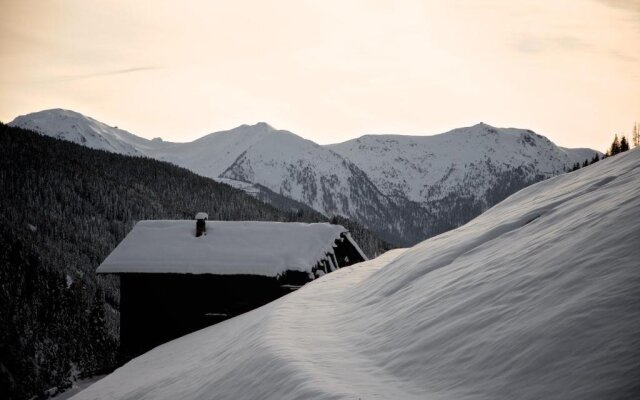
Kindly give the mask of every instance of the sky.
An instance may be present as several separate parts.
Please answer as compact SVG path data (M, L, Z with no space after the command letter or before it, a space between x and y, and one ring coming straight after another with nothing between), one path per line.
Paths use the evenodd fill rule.
M606 149L615 133L629 135L635 121L640 122L640 0L402 0L244 1L0 0L0 121L8 122L19 115L50 108L68 108L146 138L160 137L173 141L190 141L208 133L263 121L322 144L340 142L366 134L384 133L430 135L482 122L501 127L529 128L563 146Z

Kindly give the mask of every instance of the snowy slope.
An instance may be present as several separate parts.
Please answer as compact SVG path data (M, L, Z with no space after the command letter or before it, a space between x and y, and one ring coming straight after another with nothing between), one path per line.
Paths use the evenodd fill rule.
M384 204L385 200L377 189L357 167L337 154L290 132L272 130L269 135L262 136L260 140L245 149L233 163L221 173L221 177L260 184L274 191L296 200L301 201L315 209L328 215L355 215L359 213L356 192L366 191L379 198L367 200Z
M425 241L410 249L393 251L376 259L334 272L262 308L167 343L137 358L79 394L75 399L266 399L370 399L591 399L636 398L640 390L640 247L635 242L640 236L640 150L612 157L581 170L550 179L520 191L461 228Z
M597 153L601 158L604 154L600 152L596 152L594 150L587 148L572 148L558 147L567 154L570 160L574 163L578 163L582 164L586 159L592 160L590 159Z
M161 146L162 142L149 140L139 137L128 132L105 124L94 119L73 111L60 109L50 109L17 117L8 125L36 131L41 134L73 142L90 148L128 155L143 155L151 148Z
M177 143L173 146L169 146L147 153L151 157L173 163L191 170L201 175L213 178L217 178L247 149L259 142L263 141L277 131L266 123L261 122L254 125L242 125L231 130L212 133L191 142L183 143Z
M562 173L565 167L571 167L576 161L583 162L585 158L591 159L596 152L588 149L562 149L546 138L528 130L508 128L495 128L486 124L481 123L475 126L457 129L443 134L431 136L368 135L342 143L326 146L352 161L361 168L382 191L388 195L403 196L413 201L423 203L442 198L456 190L462 190L466 194L481 198L496 184L500 174L522 168L527 178L533 181L538 177L549 177Z

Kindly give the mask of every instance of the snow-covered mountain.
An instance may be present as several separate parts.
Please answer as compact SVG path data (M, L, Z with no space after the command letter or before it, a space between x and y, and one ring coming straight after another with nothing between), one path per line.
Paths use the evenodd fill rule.
M183 143L175 143L162 149L155 149L147 153L152 157L182 166L204 176L218 178L243 152L270 136L277 131L266 123L259 123L254 125L243 125L227 131L222 131L209 134L191 142Z
M564 168L593 157L595 151L587 149L564 149L557 146L548 139L529 130L497 128L481 123L474 126L457 129L443 134L430 136L368 135L342 143L326 146L355 163L386 195L406 197L410 200L425 204L442 198L454 191L463 191L467 195L484 198L485 193L495 187L501 174L523 169L525 179L534 180L538 177L550 177L563 172Z
M202 175L241 187L258 197L273 198L269 191L302 203L328 216L341 215L358 221L391 242L409 244L463 224L515 191L530 184L562 172L574 163L592 157L595 152L587 149L561 149L543 137L526 130L494 128L484 124L455 130L441 135L420 137L392 135L366 136L340 144L321 146L287 131L275 129L267 124L243 125L231 130L213 133L189 143L176 143L144 139L71 111L57 109L39 112L16 118L10 125L36 130L43 134L122 154L143 155L176 164Z
M60 109L51 109L16 117L9 125L35 131L44 135L73 142L90 148L128 155L144 155L149 147L153 147L155 141L151 141L115 127L109 126L94 119L73 111Z
M249 193L256 195L256 191L268 190L304 204L328 216L341 215L360 221L386 239L397 242L402 235L402 228L392 222L400 211L399 207L382 194L363 172L352 163L330 150L285 130L278 130L262 122L254 125L243 125L231 130L213 133L189 143L177 143L147 151L146 155L185 167L197 173L245 190Z
M165 344L133 360L79 394L73 399L207 399L212 398L313 399L575 399L636 398L640 390L640 347L637 342L640 335L640 249L635 240L640 237L640 150L632 150L571 173L555 177L521 190L466 225L423 242L408 250L395 250L376 259L331 273L264 307Z
M16 118L9 125L35 130L43 134L122 154L143 155L176 164L203 175L245 190L258 198L269 201L279 194L306 205L328 216L340 215L361 221L388 241L405 243L411 240L404 240L405 232L412 232L411 236L415 236L419 230L407 228L399 215L404 211L396 204L383 195L361 170L338 154L290 132L275 129L267 124L243 125L231 130L213 133L189 143L175 143L138 138L133 135L73 112L62 110L48 110ZM102 133L104 140L95 139L96 133Z
M260 123L251 126L244 125L228 131L216 132L189 143L177 144L146 153L152 157L174 163L192 170L197 173L229 183L229 180L258 184L305 204L325 214L357 215L359 209L357 205L358 195L365 191L374 193L378 190L357 167L339 155L290 132L276 129L265 123Z
M396 206L386 198L359 168L339 155L317 144L286 131L271 130L269 134L261 136L260 140L245 149L219 176L239 181L257 183L285 196L302 202L327 215L341 215L361 220L375 221L377 215L386 215ZM375 223L380 226L386 222L378 219Z

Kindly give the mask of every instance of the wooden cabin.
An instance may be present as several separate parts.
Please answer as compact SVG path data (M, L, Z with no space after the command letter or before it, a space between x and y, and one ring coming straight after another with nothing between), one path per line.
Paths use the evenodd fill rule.
M121 354L127 359L138 355L162 343L261 306L298 288L305 283L336 269L366 260L366 257L344 227L325 223L238 222L208 221L205 213L199 213L197 220L170 220L140 221L96 270L101 274L117 274L120 278L120 334Z

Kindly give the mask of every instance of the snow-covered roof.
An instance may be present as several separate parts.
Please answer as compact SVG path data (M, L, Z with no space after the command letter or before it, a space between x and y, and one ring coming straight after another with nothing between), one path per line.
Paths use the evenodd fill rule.
M317 262L333 251L334 241L347 231L343 226L324 223L314 223L248 222L206 221L206 235L195 237L196 222L192 220L148 220L138 222L126 237L97 269L97 273L180 273L203 274L207 273L224 275L235 274L249 274L267 276L275 276L288 270L303 271L311 271Z

